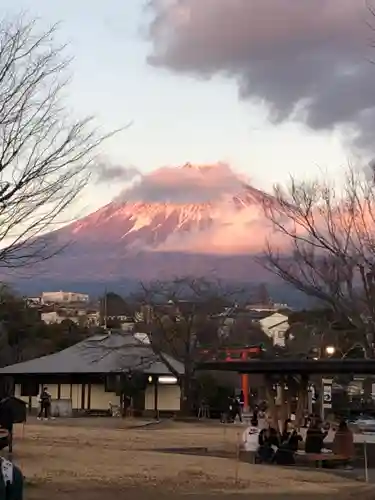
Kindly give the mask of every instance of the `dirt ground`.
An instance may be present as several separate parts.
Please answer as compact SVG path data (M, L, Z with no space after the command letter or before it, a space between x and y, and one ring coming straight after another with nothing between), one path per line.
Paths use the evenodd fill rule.
M172 500L188 493L197 499L222 497L227 500L238 498L240 492L251 498L306 498L306 493L313 498L333 498L339 496L343 499L352 492L362 495L362 500L366 498L364 487L361 483L354 482L321 472L262 466L239 462L236 458L236 449L243 429L239 427L180 423L169 423L133 429L134 422L112 419L75 419L49 422L31 422L16 428L13 461L21 467L27 481L26 500L76 500L88 500L134 498L141 500L152 497L156 500ZM229 458L162 453L161 448L206 447L212 450L225 450ZM369 491L369 498L375 498L373 491Z

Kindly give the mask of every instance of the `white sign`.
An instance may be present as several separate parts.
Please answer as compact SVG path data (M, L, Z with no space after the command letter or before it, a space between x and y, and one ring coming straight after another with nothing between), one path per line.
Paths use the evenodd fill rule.
M332 386L330 385L324 385L323 388L323 407L326 408L332 408Z

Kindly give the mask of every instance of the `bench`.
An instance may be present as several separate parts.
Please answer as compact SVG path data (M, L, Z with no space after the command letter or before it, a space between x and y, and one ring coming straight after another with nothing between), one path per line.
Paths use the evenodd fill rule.
M324 462L337 463L344 462L348 460L347 456L327 452L317 453L307 453L302 450L298 450L295 455L296 462L306 462L311 464L314 463L317 467L322 467Z
M85 410L81 412L77 412L78 415L82 414L88 417L107 417L111 416L111 413L109 409L105 410Z

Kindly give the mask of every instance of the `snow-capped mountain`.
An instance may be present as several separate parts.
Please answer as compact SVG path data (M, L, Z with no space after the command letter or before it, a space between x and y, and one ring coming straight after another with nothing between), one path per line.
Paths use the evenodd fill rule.
M249 255L261 251L266 236L271 228L263 213L263 202L271 199L268 195L252 187L240 177L234 174L227 165L220 164L212 166L193 166L188 164L178 168L162 168L144 177L110 203L93 213L53 233L53 238L58 245L70 244L62 254L47 262L45 272L54 276L60 275L86 279L90 277L106 279L110 276L124 276L143 279L172 274L207 274L213 271L224 276L243 275L245 261L251 266Z

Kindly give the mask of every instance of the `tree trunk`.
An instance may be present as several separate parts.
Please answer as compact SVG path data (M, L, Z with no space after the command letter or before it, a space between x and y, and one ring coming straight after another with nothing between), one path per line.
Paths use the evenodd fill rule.
M285 422L289 417L289 400L288 396L289 390L289 385L287 391L286 387L285 380L286 379L282 378L279 385L280 389L280 397L279 406L280 410L279 419L281 426L282 430L284 427Z
M295 425L298 430L301 425L304 413L307 406L308 388L308 377L303 376L298 387L297 394L298 399L297 403L296 416Z
M180 385L181 389L181 404L180 411L183 416L190 416L192 407L191 401L192 395L192 388L193 372L191 366L187 363L185 366L185 373Z
M269 377L265 376L265 392L268 410L269 415L273 428L279 432L279 418L277 408L275 402L275 397L273 387L273 380Z

